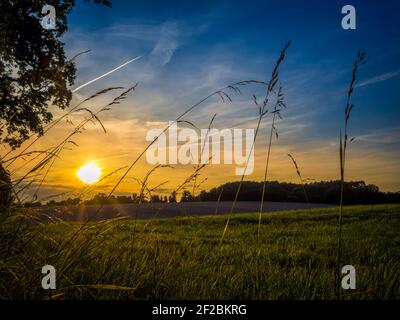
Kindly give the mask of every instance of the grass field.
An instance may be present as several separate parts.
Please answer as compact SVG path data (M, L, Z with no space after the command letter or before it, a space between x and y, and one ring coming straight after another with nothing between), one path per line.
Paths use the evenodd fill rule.
M258 214L237 214L231 216L230 227L222 243L220 239L228 215L136 221L111 220L83 225L79 223L63 222L34 226L30 223L22 223L17 236L10 228L17 221L3 222L2 226L0 298L51 299L334 299L334 274L336 255L338 208L328 208L267 213L263 216L259 241L257 237ZM357 290L342 291L344 299L400 299L400 205L377 205L345 207L343 221L343 252L342 265L349 264L356 268ZM54 265L57 272L57 289L45 291L41 287L41 267L46 264Z

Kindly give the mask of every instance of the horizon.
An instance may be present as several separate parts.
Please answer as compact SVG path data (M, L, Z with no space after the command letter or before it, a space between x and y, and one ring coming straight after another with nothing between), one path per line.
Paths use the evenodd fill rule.
M285 41L292 40L280 72L287 107L276 125L280 137L273 141L268 180L296 182L298 178L288 153L295 157L305 178L317 180L340 180L338 148L347 88L351 75L352 63L358 51L367 50L367 64L360 70L354 96L355 107L350 126L350 135L355 138L351 145L347 161L346 181L362 180L369 184L377 185L381 191L400 191L400 127L397 122L400 115L396 88L400 86L400 52L396 45L400 37L395 12L399 12L400 4L396 2L372 3L352 2L357 9L357 30L344 30L340 27L342 3L320 4L316 1L288 1L289 6L277 2L259 3L244 8L237 2L202 3L197 5L180 3L179 8L161 2L134 4L113 0L112 9L90 3L78 3L69 16L69 29L63 38L69 57L86 50L92 51L76 58L77 78L71 89L75 89L137 57L141 58L74 92L71 107L98 91L111 86L128 87L138 81L138 86L132 94L100 117L107 133L98 124L88 125L84 133L74 138L76 145L62 152L62 159L57 160L41 186L39 198L68 192L79 193L88 186L77 178L76 172L88 163L95 162L101 169L102 177L129 164L146 145L146 131L163 125L174 119L187 107L217 89L231 83L252 79L266 81ZM233 103L224 103L215 98L192 112L184 119L206 129L212 117L216 113L212 128L254 128L257 121L257 108L250 102L253 91L262 98L263 89L244 89L242 95L232 95ZM177 165L172 168L162 168L153 174L150 182L154 186L167 180L157 193L167 194L183 181L192 169L192 165ZM224 182L235 180L234 165L211 165L202 172L202 177L208 177L201 188L207 190ZM114 193L118 195L130 194L141 188L135 179L141 179L153 167L142 159ZM267 145L262 137L255 143L254 170L245 180L262 181ZM46 149L69 133L74 127L63 121L38 142L35 149ZM88 103L87 107L94 111L113 99L117 93L111 92ZM109 191L124 171L118 171L107 183L101 186L102 190ZM265 135L271 124L271 115L262 123L260 135ZM74 124L84 117L84 111L68 117ZM67 111L52 108L55 119ZM22 176L25 171L19 170L16 175ZM13 169L23 162L16 161ZM284 15L284 24L279 18Z
M90 197L86 197L82 199L79 197L72 197L67 195L58 201L54 200L57 197L50 197L43 202L39 201L25 202L26 205L37 205L44 206L56 204L69 200L79 200L80 202L75 204L84 205L88 201L93 201L97 196L104 195L106 200L114 201L120 196L123 200L127 197L132 200L137 200L138 194L135 192L116 193L110 196L103 192L102 191L90 193ZM176 203L187 202L202 202L201 193L205 192L209 194L214 190L224 190L223 187L227 185L231 185L240 184L240 180L227 181L222 184L211 186L208 190L200 189L194 194L197 199L191 200L183 200L183 194L181 194L176 199L172 200L168 197L172 195L168 193L164 194L155 192L151 196L158 197L157 201L152 198L140 200L144 203L157 203L159 199L162 202ZM340 185L340 180L303 181L302 183L294 181L290 182L286 181L266 180L266 184L291 185L299 187L304 186L304 187L323 184ZM366 187L378 187L377 193L387 195L395 195L400 193L400 192L382 191L378 186L365 183L366 182L361 180L359 181L346 181L345 184L350 185L356 183L364 183ZM258 183L262 185L263 181L249 180L243 180L242 190L246 190L246 183ZM307 202L305 198L304 201L290 199L286 202ZM332 201L330 202L321 202L323 203L329 203L333 206L338 201ZM218 202L222 201L232 202L233 199L229 200L224 200L212 200ZM260 200L245 200L241 199L242 202L253 201L260 202ZM270 198L268 202L283 202L280 200L272 200ZM348 198L347 201L353 202L355 200L351 198ZM189 192L189 196L193 196L190 190L183 190ZM362 204L362 203L356 200L357 204ZM382 203L381 199L376 203ZM308 196L310 196L309 191L307 191ZM397 203L396 199L393 203ZM320 203L320 202L315 202L315 204ZM204 200L207 201L212 201L210 200Z

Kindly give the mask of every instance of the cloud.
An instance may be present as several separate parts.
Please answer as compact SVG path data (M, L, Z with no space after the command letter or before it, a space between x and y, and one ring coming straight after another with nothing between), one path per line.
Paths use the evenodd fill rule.
M171 59L174 53L178 46L178 40L179 32L176 23L172 22L167 22L162 25L159 39L155 46L150 54L150 63L155 65L162 66L166 65Z
M400 70L397 70L397 71L385 73L369 79L362 82L355 87L362 87L368 85L377 83L388 80L392 78L396 77L400 75Z
M369 132L363 135L359 135L355 137L357 141L363 142L365 144L373 144L381 146L382 150L387 144L390 150L394 144L400 144L400 127L393 127L391 128L383 128ZM369 145L365 145L365 147L369 148Z
M146 127L157 126L167 126L168 124L168 122L166 121L146 121Z

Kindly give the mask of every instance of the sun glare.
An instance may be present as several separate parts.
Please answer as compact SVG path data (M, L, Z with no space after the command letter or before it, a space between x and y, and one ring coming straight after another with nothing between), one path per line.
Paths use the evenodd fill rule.
M77 176L78 176L80 180L87 184L92 184L99 181L100 173L101 175L101 170L98 166L93 163L89 163L79 168L77 172Z

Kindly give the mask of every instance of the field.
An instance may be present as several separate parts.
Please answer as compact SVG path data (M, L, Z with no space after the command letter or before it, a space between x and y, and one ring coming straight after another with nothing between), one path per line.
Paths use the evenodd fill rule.
M230 226L222 242L221 235L228 216L224 215L145 220L137 221L118 219L86 224L60 221L52 224L20 224L18 235L12 238L16 231L10 229L15 222L2 223L0 298L41 299L269 299L335 299L334 276L336 257L338 208L324 208L278 212L263 214L259 240L257 236L258 214L236 214L231 216ZM342 291L342 299L400 299L400 205L344 206L342 237L342 265L349 264L356 268L357 290ZM57 272L57 289L45 291L41 287L41 267L46 264L54 265Z
M35 212L45 220L47 220L51 217L60 218L65 221L95 221L114 218L122 216L131 219L143 219L166 218L204 215L225 214L230 212L232 205L232 201L210 202L191 202L169 203L153 203L131 204L107 204L102 206L98 205L62 206L43 206L35 208ZM295 202L266 202L263 207L264 212L330 207L332 205ZM260 202L254 201L237 202L234 209L233 213L254 213L259 211L260 207Z

